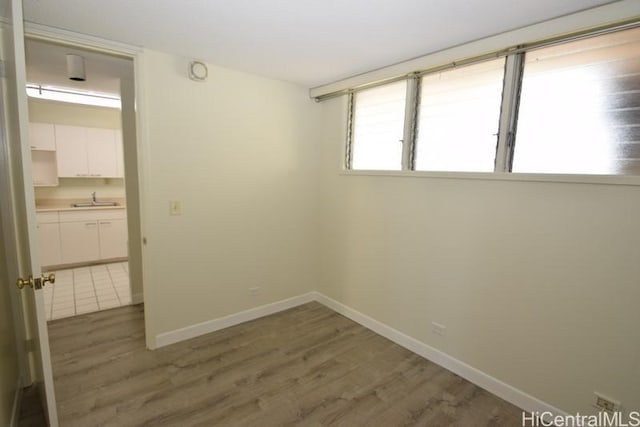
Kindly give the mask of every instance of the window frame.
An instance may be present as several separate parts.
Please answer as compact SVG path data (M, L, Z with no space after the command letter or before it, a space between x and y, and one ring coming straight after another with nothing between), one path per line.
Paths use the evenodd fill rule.
M340 175L355 175L463 179L475 179L517 181L579 183L626 185L640 186L640 175L572 174L528 173L512 172L518 119L518 113L526 53L532 50L640 27L640 19L634 18L633 20L533 42L507 48L499 51L428 69L413 72L403 76L377 82L348 90L348 104L347 139L344 164ZM422 76L495 59L500 57L505 57L505 64L494 170L493 172L425 171L415 170L416 141L420 100L420 84ZM385 170L352 170L352 119L355 106L353 92L387 84L407 79L407 90L402 162L401 171ZM332 93L316 99L318 101L341 95L343 93Z

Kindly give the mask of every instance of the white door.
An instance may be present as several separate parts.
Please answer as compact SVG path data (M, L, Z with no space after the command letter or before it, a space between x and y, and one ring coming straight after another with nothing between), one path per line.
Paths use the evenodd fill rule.
M12 243L7 242L7 249L15 253L14 261L10 268L18 271L23 280L33 276L35 282L41 282L41 274L37 242L37 233L34 194L31 171L31 157L28 134L29 127L27 101L25 88L26 84L23 17L21 0L0 0L1 9L4 14L2 37L2 60L7 70L2 82L3 87L2 100L4 129L6 146L0 147L10 155L11 179L0 183L3 186L10 186L12 197L2 203L12 206L10 218L2 218L11 223L15 238ZM26 331L33 344L31 355L36 372L31 374L42 390L42 402L50 426L58 427L48 336L45 313L43 290L27 287L20 291L16 288L14 292L21 292L24 299L26 323L31 327Z

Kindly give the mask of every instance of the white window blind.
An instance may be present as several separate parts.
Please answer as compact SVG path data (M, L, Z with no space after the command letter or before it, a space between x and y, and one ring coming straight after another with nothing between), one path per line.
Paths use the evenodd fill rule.
M352 129L352 169L367 170L402 170L403 139L407 85L406 80L361 91L354 94L354 107Z
M430 171L460 171L493 172L495 160L503 81L505 58L493 60L428 75L422 76L416 147L415 169Z

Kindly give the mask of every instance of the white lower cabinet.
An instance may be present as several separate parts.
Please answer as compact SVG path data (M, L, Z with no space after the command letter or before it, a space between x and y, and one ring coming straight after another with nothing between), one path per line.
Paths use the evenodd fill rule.
M40 256L40 262L42 266L47 266L58 265L62 263L61 252L61 245L60 230L58 212L37 213L37 232Z
M105 259L127 257L127 247L128 237L126 219L111 219L109 220L99 220L98 225L99 232L100 258Z
M60 224L62 259L63 264L72 263L80 263L99 259L98 225L97 221L88 221L69 222L64 222Z
M42 265L47 266L85 263L127 257L127 243L128 239L126 219L126 211L122 209L102 209L98 210L88 210L49 212L38 213L38 234Z

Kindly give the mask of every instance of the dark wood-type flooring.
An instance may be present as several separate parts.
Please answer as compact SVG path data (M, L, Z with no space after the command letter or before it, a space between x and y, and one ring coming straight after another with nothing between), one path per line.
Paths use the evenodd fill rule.
M41 406L39 392L37 386L33 385L24 389L21 402L18 426L21 427L46 427L46 420Z
M143 319L143 305L131 306L54 321L49 324L52 358L60 421L62 427L119 426L291 426L521 426L520 409L317 303L309 304L153 351L145 350Z

